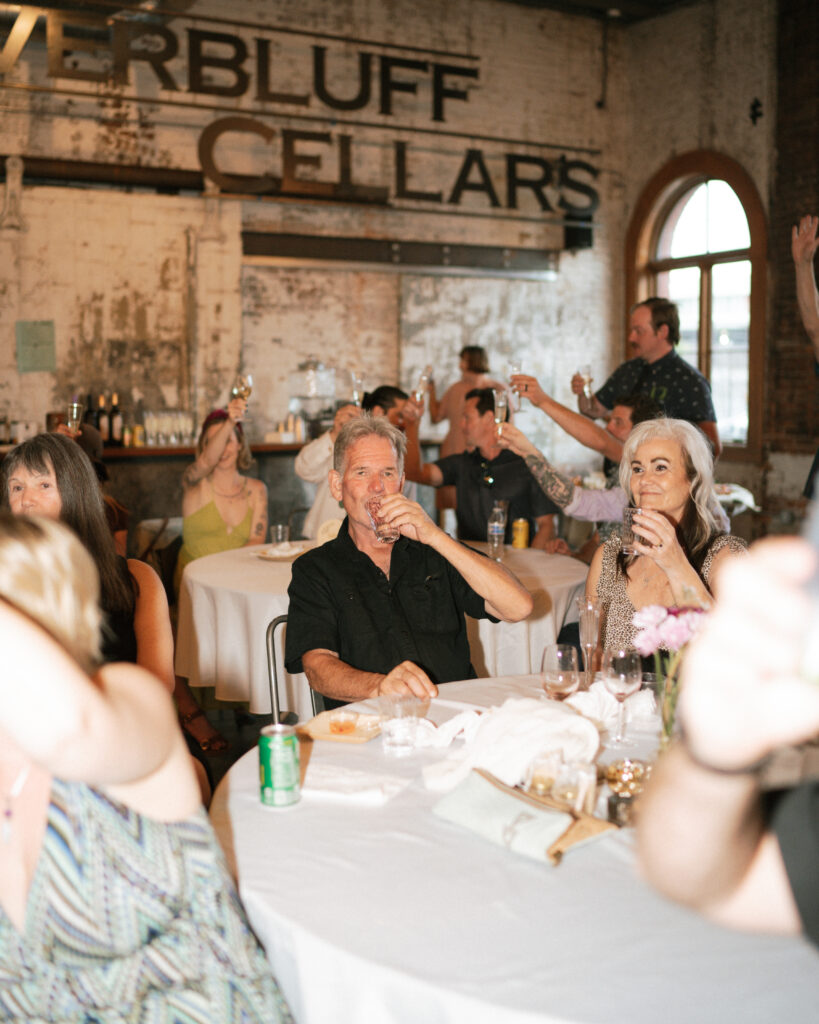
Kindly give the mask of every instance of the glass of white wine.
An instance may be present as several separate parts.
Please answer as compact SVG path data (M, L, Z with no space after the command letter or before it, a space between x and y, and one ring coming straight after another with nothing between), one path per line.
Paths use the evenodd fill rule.
M351 371L352 395L352 403L357 406L361 407L364 391L364 374L359 371Z
M253 390L253 375L249 372L237 374L230 391L231 399L240 398L247 402ZM246 413L243 418L244 421L248 421L250 417Z
M494 419L497 426L497 433L500 438L501 435L501 428L506 419L508 403L508 395L505 390L493 389L494 403Z
M562 701L578 689L581 677L579 669L577 651L573 645L567 644L555 644L546 646L543 653L541 665L541 683L548 697L555 700Z
M586 398L592 398L591 385L593 380L591 364L583 364L578 367L577 372L583 379L583 392Z

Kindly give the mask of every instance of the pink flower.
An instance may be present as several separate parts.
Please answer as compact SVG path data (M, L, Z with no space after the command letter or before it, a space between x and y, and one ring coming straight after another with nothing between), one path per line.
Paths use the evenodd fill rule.
M663 640L662 635L659 629L655 627L649 627L636 634L634 641L634 646L641 656L646 657L652 654L663 645Z
M633 624L638 629L644 629L658 626L669 616L669 609L662 606L655 605L651 605L636 611L633 617Z

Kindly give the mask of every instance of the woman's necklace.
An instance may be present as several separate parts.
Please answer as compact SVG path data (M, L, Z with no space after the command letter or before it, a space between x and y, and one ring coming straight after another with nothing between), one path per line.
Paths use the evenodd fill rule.
M229 493L221 492L216 489L215 485L211 484L212 489L216 495L230 499L240 496L245 491L245 482L243 479L237 490Z
M13 827L13 803L20 795L29 775L31 767L30 763L23 766L13 783L9 791L5 796L2 823L0 830L0 835L4 844L8 843L12 837Z

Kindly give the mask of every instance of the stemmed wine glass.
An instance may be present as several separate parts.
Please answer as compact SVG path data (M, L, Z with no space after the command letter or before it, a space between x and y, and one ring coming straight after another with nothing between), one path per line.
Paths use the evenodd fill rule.
M576 600L578 614L580 642L582 647L585 672L585 678L584 689L588 689L592 680L592 672L593 658L597 643L599 627L600 609L591 598L580 596Z
M493 389L494 403L494 420L497 426L497 433L500 438L501 435L501 428L506 419L506 415L508 404L508 395L505 390Z
M576 648L570 644L555 644L546 646L543 653L541 668L541 679L542 685L548 697L561 701L578 689L580 681L577 652Z
M621 746L626 744L624 736L625 728L623 704L626 698L640 689L642 681L642 665L639 653L632 649L614 649L604 651L602 666L602 676L605 687L618 700L618 721L616 734L610 741L610 746Z
M240 398L247 402L253 390L253 377L251 373L247 372L237 374L231 389L231 398ZM250 420L246 413L243 418L245 421Z

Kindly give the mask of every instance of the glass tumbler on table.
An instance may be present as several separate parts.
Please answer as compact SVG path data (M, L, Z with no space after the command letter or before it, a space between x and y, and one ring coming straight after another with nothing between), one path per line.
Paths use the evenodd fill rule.
M602 664L602 676L605 687L618 700L618 719L616 735L610 740L610 746L620 746L625 744L624 700L640 689L642 682L642 665L639 653L632 649L611 649L604 652Z
M588 689L591 684L593 675L593 658L597 643L599 628L600 610L593 600L585 596L581 596L576 599L578 617L580 642L583 653L584 666L585 672L584 689Z
M541 668L541 680L543 688L549 698L561 701L576 691L580 683L580 674L576 646L569 644L555 644L546 646L543 653Z

